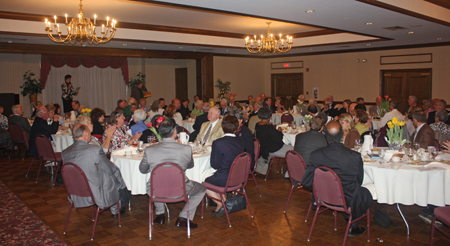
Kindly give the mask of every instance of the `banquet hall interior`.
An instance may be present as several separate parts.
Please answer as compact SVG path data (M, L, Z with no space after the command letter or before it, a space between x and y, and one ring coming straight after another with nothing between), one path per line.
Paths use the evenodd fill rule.
M409 95L416 95L420 100L438 98L450 101L450 2L438 0L322 0L241 1L169 0L82 0L84 15L97 25L97 36L101 35L102 24L112 39L97 44L88 42L62 43L54 42L68 37L67 23L79 19L80 0L57 1L1 0L0 17L0 104L5 106L5 115L11 114L11 105L21 104L26 118L31 116L33 107L29 97L21 95L24 73L31 70L44 88L37 98L42 104L55 103L62 105L61 88L66 74L72 74L72 84L81 90L74 98L87 108L101 107L109 117L119 99L129 99L131 92L130 83L140 73L145 74L145 87L152 95L146 98L147 107L159 98L164 98L167 105L175 98L193 100L196 94L206 102L212 97L218 104L217 80L229 81L236 100L245 106L249 94L256 98L263 93L272 99L280 95L282 104L292 108L301 93L307 99L316 98L320 106L330 94L338 104L347 99L363 98L367 107L373 106L377 97L388 95L400 103L399 109L405 109ZM172 218L166 225L153 225L153 238L149 242L148 195L134 195L129 209L122 217L122 226L106 212L100 214L94 240L90 240L92 225L90 208L73 209L67 233L63 234L69 203L64 184L52 185L51 173L42 172L36 184L38 165L32 166L29 176L25 176L32 157L27 154L23 160L21 148L9 158L7 152L0 155L0 194L3 207L20 206L32 216L26 230L32 231L31 236L20 237L24 228L16 228L12 231L0 230L0 234L19 245L24 242L63 245L293 245L337 245L342 243L346 222L339 214L337 230L333 230L333 215L329 211L319 216L310 241L307 240L314 213L304 222L310 202L310 190L302 189L293 193L287 212L283 210L292 184L273 167L267 180L260 174L256 175L261 197L251 180L246 187L254 218L245 210L230 214L232 226L228 227L226 218L212 216L208 206L204 218L200 218L200 206L193 221L199 225L187 239L186 230L174 226L176 215L183 208L184 203L167 204ZM347 239L347 245L430 245L431 227L418 217L423 208L416 204L377 203L375 200L371 210L370 243L365 235ZM273 51L255 49L259 37L267 34L269 27L274 37L285 37L282 49ZM375 207L381 208L397 225L383 228L374 221ZM7 211L0 222L21 225L21 219L12 211ZM434 245L450 245L450 239L435 231ZM450 171L447 171L446 183L450 182ZM43 228L29 226L39 222ZM360 224L367 226L364 218ZM402 215L408 222L408 229Z

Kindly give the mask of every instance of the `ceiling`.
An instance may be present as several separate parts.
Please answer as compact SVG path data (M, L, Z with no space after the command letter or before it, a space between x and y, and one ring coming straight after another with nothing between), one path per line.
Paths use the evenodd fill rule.
M104 23L107 15L118 20L116 35L111 42L95 47L192 52L205 52L220 55L257 56L248 52L245 47L244 37L265 34L267 30L267 22L272 22L270 26L272 33L278 35L279 33L293 35L293 49L287 54L296 55L314 53L343 52L388 48L394 48L450 44L450 7L448 1L438 0L282 0L275 1L263 0L229 0L225 1L199 0L182 1L178 0L153 1L148 0L84 0L83 7L85 17L93 18L94 14L98 15L97 23ZM44 19L53 20L54 15L59 16L58 21L63 27L64 15L77 16L79 0L48 0L44 1L28 0L0 0L2 7L0 13L0 44L65 45L52 42L46 35ZM63 35L66 28L62 28Z

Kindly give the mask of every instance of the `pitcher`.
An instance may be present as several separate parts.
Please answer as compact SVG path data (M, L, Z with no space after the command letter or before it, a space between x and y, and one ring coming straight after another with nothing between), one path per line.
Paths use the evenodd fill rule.
M370 153L370 152L373 148L373 139L371 135L369 134L364 136L364 142L361 148L361 152L366 151Z
M188 144L189 140L189 137L186 132L180 132L179 134L179 138L182 144Z
M70 117L70 121L74 122L76 120L76 116L74 111L69 112L71 113Z

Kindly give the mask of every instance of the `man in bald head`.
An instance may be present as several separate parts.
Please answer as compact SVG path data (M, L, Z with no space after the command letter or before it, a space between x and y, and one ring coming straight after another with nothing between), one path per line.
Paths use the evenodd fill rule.
M336 121L331 121L326 125L325 132L325 136L329 144L325 147L320 148L312 152L310 156L310 164L316 168L322 166L330 167L339 177L342 185L347 206L351 207L352 213L352 218L357 218L366 213L367 209L371 207L373 200L371 193L366 188L361 187L364 175L363 162L360 153L354 151L344 146L340 141L343 135L343 131L341 125ZM348 236L351 237L359 236L365 233L365 228L359 226L359 221L352 223ZM314 177L314 170L304 174L303 180L306 180L310 182L302 182L303 186L309 189L312 189ZM348 220L348 215L344 213L344 217Z

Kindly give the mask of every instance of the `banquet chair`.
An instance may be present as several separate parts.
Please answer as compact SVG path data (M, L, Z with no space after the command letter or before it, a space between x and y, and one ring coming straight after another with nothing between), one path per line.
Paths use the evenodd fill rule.
M151 191L150 189L149 208L149 240L153 239L152 238L153 210L153 202L170 203L174 203L182 201L185 201L187 205L187 234L190 239L190 231L189 208L189 201L188 197L186 193L186 188L185 173L177 164L167 162L159 164L152 170L150 178L151 185L150 183Z
M225 203L223 196L225 196L227 192L234 192L234 196L238 193L244 196L252 219L253 215L250 205L245 188L246 181L249 175L251 163L251 156L244 152L238 155L233 162L231 166L227 182L225 187L216 186L207 182L203 182L203 184L207 189L220 194L220 200L207 195L204 196L217 201L222 202L229 227L231 227L231 224L228 212L226 208ZM202 199L202 203L201 218L203 218L204 210L204 205L205 199Z
M297 152L293 150L291 150L286 153L286 161L287 169L289 173L291 184L291 189L284 210L285 214L292 194L293 192L302 188L301 183L302 178L305 172L306 166L306 165L301 155ZM310 210L312 206L313 205L310 205ZM309 209L308 212L310 211Z
M61 152L54 152L51 142L47 137L41 134L36 137L36 146L39 158L41 160L36 180L36 184L38 181L39 176L42 168L46 163L53 163L53 162L57 163L56 170L53 174L54 178L53 179L53 185L55 185L56 179L57 174L63 162L61 154ZM28 170L26 176L27 177L29 172L31 168L32 163L31 162Z
M269 168L268 168L266 176L264 180L266 181L270 173L271 168L274 163L277 165L277 173L283 172L282 171L281 166L282 168L283 163L281 159L283 158L281 157L271 156L269 155L270 160L269 161Z
M17 144L22 144L24 147L23 156L22 158L24 161L26 152L27 151L29 150L28 145L28 138L26 134L23 129L20 128L17 124L11 123L10 123L9 127L9 131L12 143L12 145L8 155L9 159L14 148L14 146L17 146Z
M337 174L331 169L325 166L321 166L315 169L315 172L313 184L313 190L317 207L307 241L311 241L310 240L317 217L317 215L327 210L333 210L335 223L334 224L334 229L337 230L337 212L342 212L350 216L349 217L345 233L344 240L342 245L345 245L350 227L351 224L365 217L367 218L367 241L370 242L370 207L367 211L367 213L355 219L352 218L352 208L347 206L341 182ZM321 206L325 206L324 210L320 211Z
M431 225L431 239L430 246L432 246L434 242L434 233L435 229L436 229L442 233L447 237L450 238L450 234L445 232L444 230L436 226L435 222L438 220L445 224L445 225L450 226L450 207L446 206L448 207L439 207L435 208L434 212L434 216Z
M255 175L255 171L257 166L260 150L260 144L258 139L256 138L254 138L254 146L255 160L255 164L253 170L250 171L248 180L253 180L254 182L259 195L261 198L261 194L259 189L258 186Z
M293 116L289 113L283 113L285 114L281 115L281 124L286 123L291 124L294 120Z
M109 208L115 205L120 209L120 203L118 201L105 208L100 208L96 203L91 189L89 183L83 170L77 165L73 163L69 162L63 165L61 169L62 176L68 195L70 203L63 234L66 234L67 229L72 209L75 204L72 195L80 197L89 197L92 199L93 205L90 205L91 209L91 213L94 224L91 236L91 240L93 240L95 231L97 225L98 219L99 214ZM121 217L119 211L118 215L119 227L121 227ZM97 211L94 215L94 205L97 205Z

